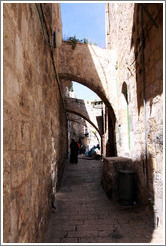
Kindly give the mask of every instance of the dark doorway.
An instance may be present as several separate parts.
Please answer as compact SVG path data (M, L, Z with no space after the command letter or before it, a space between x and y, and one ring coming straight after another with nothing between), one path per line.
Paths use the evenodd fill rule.
M115 140L115 124L112 119L110 114L107 110L108 118L108 139L106 145L106 156L108 157L112 157L117 155L116 151Z

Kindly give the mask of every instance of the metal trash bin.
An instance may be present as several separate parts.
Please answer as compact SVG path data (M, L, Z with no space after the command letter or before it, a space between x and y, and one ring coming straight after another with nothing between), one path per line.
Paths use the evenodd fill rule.
M131 170L118 170L118 188L119 202L123 205L133 205L135 200L136 191L135 186L136 188L135 181L135 172Z

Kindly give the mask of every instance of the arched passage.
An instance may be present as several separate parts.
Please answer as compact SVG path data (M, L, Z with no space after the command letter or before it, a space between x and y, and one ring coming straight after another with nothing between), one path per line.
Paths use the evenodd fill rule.
M67 112L70 113L75 114L81 117L87 121L95 128L98 133L99 133L100 137L102 137L102 135L100 131L99 130L91 120L90 122L90 118L89 120L85 115L81 114L81 111L80 113L76 111L70 109L66 109Z
M113 90L112 87L116 78L116 72L115 68L116 62L116 58L115 51L111 50L103 49L96 46L83 44L81 43L77 43L76 48L73 50L70 43L64 41L59 52L59 58L58 62L59 72L59 78L66 80L75 81L86 86L97 94L102 100L108 108L114 118L116 118L114 113L113 106L115 109L114 101L111 101L111 94Z
M68 143L70 143L72 138L76 138L80 143L87 145L89 145L89 147L92 147L98 143L100 147L101 153L102 151L102 146L101 137L99 133L93 126L93 125L80 116L76 114L70 113L72 112L67 112L68 126Z
M67 113L75 114L76 115L81 117L91 124L96 130L99 135L100 139L101 139L100 142L101 150L101 154L103 154L103 143L102 134L92 121L85 115L80 112L79 112L76 110L68 109L66 108ZM73 121L72 119L71 121ZM78 123L77 121L76 123Z
M98 131L101 136L102 134L102 112L101 108L96 108L91 104L85 102L84 100L72 98L65 98L65 103L66 109L69 113L69 111L75 112L78 116L81 112L81 116L84 120L85 119Z
M111 155L114 156L116 155L115 124L116 122L116 117L111 103L115 103L114 101L110 103L113 91L111 87L111 81L115 81L115 69L116 59L114 51L104 49L91 45L87 45L79 43L77 44L75 49L73 50L70 43L64 41L62 47L59 53L60 57L59 62L59 78L62 80L75 81L87 87L96 93L101 99L104 103L106 107L109 120L108 125L108 131L111 124L112 129L109 133L109 138L111 138L114 145L114 150ZM116 108L116 105L113 106Z
M79 101L83 101L81 100L80 100L72 98L66 98L65 102L66 101L68 100L68 102L66 105L66 110L68 113L72 113L81 117L87 121L96 129L99 134L99 135L101 138L101 143L102 153L105 153L106 156L116 156L117 152L116 151L115 132L115 119L113 114L110 113L113 111L109 111L109 108L107 107L105 112L107 120L108 134L107 141L105 141L105 137L103 134L103 114L101 114L102 119L102 123L99 125L98 126L96 118L91 115L93 114L88 114L84 108L84 107L79 108ZM106 145L104 148L104 141ZM76 103L72 103L73 100Z

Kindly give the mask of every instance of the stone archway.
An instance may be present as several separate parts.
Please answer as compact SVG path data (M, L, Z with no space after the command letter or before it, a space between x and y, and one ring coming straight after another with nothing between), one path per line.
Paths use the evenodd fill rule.
M101 154L103 154L103 141L102 134L101 132L91 120L91 119L81 112L80 112L76 109L72 109L74 110L67 108L66 107L67 114L70 114L68 115L72 114L78 116L82 118L86 121L96 130L97 134L95 134L96 137L99 143L101 150ZM69 121L72 121L78 124L82 124L80 122L76 121L75 121L72 119L68 118Z
M116 56L115 51L111 50L103 49L92 45L88 45L79 43L77 44L75 49L73 51L71 44L68 42L64 42L59 51L59 58L58 62L59 72L59 78L65 80L75 81L87 87L93 91L98 95L108 108L112 115L116 118L114 112L116 108L115 100L110 101L113 97L115 86L113 82L116 80L116 72L115 68L116 64Z
M101 133L97 127L96 127L94 123L89 120L89 119L85 117L86 116L82 114L73 110L66 109L68 110L65 110L69 113L75 114L81 117L90 123L96 130L99 134L101 138Z
M93 91L99 96L106 106L109 117L111 124L112 130L110 131L112 135L108 137L113 139L112 143L116 143L115 136L115 128L116 118L115 111L117 107L116 100L110 100L115 97L113 93L116 91L114 87L116 86L114 82L116 79L116 68L115 70L116 62L116 56L114 51L112 50L101 49L101 48L95 46L78 43L73 51L71 43L67 42L63 42L61 49L59 51L59 59L58 63L59 71L59 77L62 81L66 80L71 81L75 81L87 87ZM116 146L113 147L116 149Z
M65 98L65 101L66 111L77 115L81 117L90 123L96 130L99 134L101 138L102 135L102 113L101 109L95 109L92 105L87 103L83 100L72 98Z
M100 134L100 131L97 131L92 124L92 122L86 120L86 117L82 117L76 112L67 111L67 115L68 125L67 123L68 129L68 143L70 143L72 139L72 138L76 138L79 142L85 145L89 145L89 147L93 147L95 145L99 144L101 153L102 155L102 146L103 148L102 138Z

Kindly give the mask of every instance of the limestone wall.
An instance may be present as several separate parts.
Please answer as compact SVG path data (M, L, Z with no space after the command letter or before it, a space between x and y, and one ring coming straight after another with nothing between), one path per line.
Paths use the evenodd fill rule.
M56 184L61 173L66 152L66 147L65 114L59 90L55 76L52 63L50 49L43 37L42 32L41 25L35 3L4 3L3 8L3 107L3 168L3 241L6 243L34 243L41 242L47 226L48 217L51 211L52 201L52 195L56 190ZM51 43L52 19L53 13L53 28L59 32L59 41L61 36L61 21L59 4L54 4L53 9L51 4L42 4L43 11L47 25L50 41ZM58 53L58 49L53 49L53 53L55 60L55 65ZM48 38L44 21L43 24L46 38ZM42 16L40 4L38 4L41 15Z
M117 146L118 156L130 156L135 163L135 168L139 176L140 201L147 203L148 197L151 199L151 204L155 203L158 213L159 221L162 225L162 203L163 195L162 191L163 173L163 54L163 30L162 3L144 4L143 15L144 45L144 58L145 78L143 83L142 37L141 28L141 8L140 4L130 3L111 3L106 5L107 27L107 48L112 49L116 49L117 55L117 93L112 99L117 101L118 109L116 131ZM147 170L146 167L146 159L145 128L147 139ZM146 121L144 117L144 101L146 106ZM145 84L145 96L144 93L144 82ZM147 184L149 182L149 190ZM149 16L147 12L151 14ZM153 19L155 23L151 20Z

